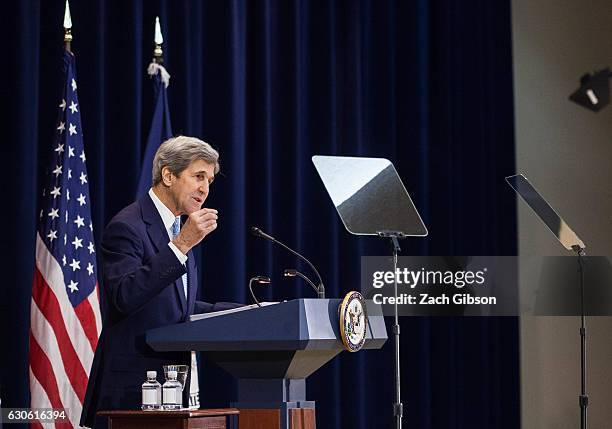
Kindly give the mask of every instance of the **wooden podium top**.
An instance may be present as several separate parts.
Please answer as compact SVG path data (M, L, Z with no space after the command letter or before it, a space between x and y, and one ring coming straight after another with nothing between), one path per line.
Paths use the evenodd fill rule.
M101 416L114 418L139 417L172 418L188 418L207 417L218 416L235 415L239 414L239 410L235 408L223 408L219 409L205 409L191 410L187 409L183 410L149 410L145 411L141 410L109 410L99 411L97 414Z

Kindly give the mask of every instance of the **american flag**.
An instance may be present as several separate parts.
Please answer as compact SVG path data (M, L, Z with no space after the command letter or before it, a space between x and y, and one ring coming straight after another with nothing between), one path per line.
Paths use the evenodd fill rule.
M65 79L62 98L59 103L59 112L49 171L42 193L42 201L36 238L36 263L32 287L30 344L30 379L31 407L54 408L65 408L71 423L56 426L78 427L90 370L101 328L101 319L96 268L96 257L91 216L88 179L76 79L74 55L66 50L63 56Z

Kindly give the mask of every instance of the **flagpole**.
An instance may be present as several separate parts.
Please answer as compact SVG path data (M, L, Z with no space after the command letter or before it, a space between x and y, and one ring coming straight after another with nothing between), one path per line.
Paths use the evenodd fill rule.
M71 43L73 38L71 32L72 23L70 11L69 4L68 0L66 0L65 10L64 23L63 25L64 29L64 47L67 52L71 52Z
M160 24L159 17L156 17L155 27L154 42L153 58L153 62L157 64L163 64L163 51L161 46L163 43L163 37L161 32L161 28Z

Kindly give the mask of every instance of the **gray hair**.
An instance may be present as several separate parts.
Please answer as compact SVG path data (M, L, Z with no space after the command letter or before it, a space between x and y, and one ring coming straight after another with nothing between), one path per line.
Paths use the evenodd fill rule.
M152 185L154 186L162 182L162 168L167 167L174 176L179 176L194 160L201 160L214 165L214 173L217 174L220 169L218 152L207 143L194 137L182 136L178 136L169 139L162 143L158 149L154 157L152 171Z

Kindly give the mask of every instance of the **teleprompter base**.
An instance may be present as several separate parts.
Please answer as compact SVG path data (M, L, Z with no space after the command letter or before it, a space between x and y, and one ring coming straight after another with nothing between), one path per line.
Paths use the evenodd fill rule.
M306 401L306 379L250 379L240 378L238 382L238 401L229 405L240 410L239 429L315 429L316 425L315 418L315 401Z

